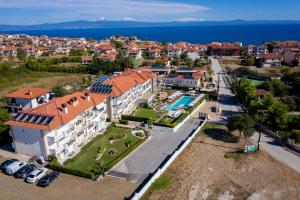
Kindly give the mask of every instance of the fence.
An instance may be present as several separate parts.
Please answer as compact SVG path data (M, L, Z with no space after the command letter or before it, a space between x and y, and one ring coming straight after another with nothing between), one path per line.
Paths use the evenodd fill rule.
M167 156L155 171L147 176L145 179L138 187L129 198L126 199L136 200L140 199L146 192L149 189L153 182L155 182L157 178L159 178L177 157L190 143L196 135L205 124L207 121L206 119L205 121L201 121L201 125L196 129L194 129L188 137L180 143L176 149L171 154Z

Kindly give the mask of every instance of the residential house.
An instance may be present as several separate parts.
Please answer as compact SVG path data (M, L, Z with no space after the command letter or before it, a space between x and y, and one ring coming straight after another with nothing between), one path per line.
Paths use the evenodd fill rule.
M7 108L8 106L10 112L14 114L20 111L22 111L30 109L35 108L49 101L51 97L50 92L51 94L51 89L31 88L20 88L20 89L10 93L4 96L7 98Z
M5 123L5 124L10 126L10 134L13 139L13 147L16 153L32 156L42 156L46 158L51 155L56 156L61 163L74 156L89 141L96 136L103 133L107 126L109 125L106 121L107 114L106 109L106 96L99 94L93 94L77 92L70 95L52 100L46 104L33 109L28 110L25 112L20 112L11 120Z
M259 58L261 67L268 67L281 66L281 55L271 53L269 54L265 54L258 57Z

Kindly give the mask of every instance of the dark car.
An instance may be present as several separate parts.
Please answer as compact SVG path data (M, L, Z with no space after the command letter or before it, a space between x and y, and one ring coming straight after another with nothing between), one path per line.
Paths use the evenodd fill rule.
M17 178L23 179L27 177L30 173L36 169L36 166L32 164L28 165L27 165L18 170L18 171L14 173L14 177Z
M11 160L7 160L0 164L0 170L4 171L8 165L12 164L14 162L19 160L16 159L9 159Z
M38 181L37 185L43 187L49 186L51 182L52 182L58 177L59 173L60 172L54 171L53 172L48 174L42 178Z

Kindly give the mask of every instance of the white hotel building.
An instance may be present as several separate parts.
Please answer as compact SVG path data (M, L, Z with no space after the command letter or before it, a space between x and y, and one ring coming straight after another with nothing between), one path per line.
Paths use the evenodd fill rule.
M129 114L134 110L139 99L144 95L155 91L157 79L151 72L138 72L134 71L115 76L94 85L90 92L84 93L78 92L62 97L53 99L46 103L35 108L20 112L9 121L5 123L11 127L10 134L13 140L13 147L17 153L32 156L42 156L46 158L50 155L55 155L61 163L78 153L83 146L93 138L98 135L103 133L109 125L106 118L118 118L123 114Z

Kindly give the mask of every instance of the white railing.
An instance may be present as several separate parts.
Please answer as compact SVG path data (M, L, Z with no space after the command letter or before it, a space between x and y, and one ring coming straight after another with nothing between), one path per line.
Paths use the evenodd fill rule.
M149 180L145 183L143 182L144 185L136 191L135 192L131 197L132 200L138 200L142 197L152 184L153 183L160 177L171 164L190 143L197 134L200 131L207 121L208 120L205 120L185 141L182 145L178 147L178 149L173 152L173 153L165 163L164 165L158 168Z

